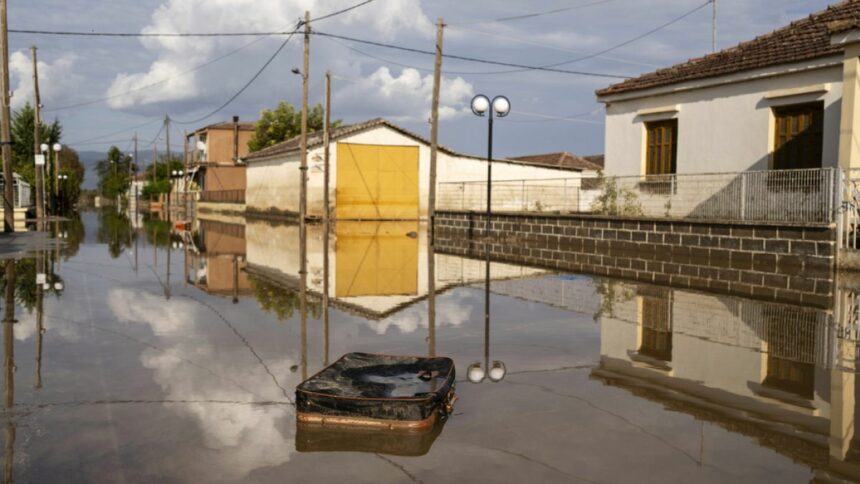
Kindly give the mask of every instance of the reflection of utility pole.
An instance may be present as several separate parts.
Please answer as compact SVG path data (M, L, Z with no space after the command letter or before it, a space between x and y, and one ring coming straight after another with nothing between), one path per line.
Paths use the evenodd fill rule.
M307 258L306 222L307 210L307 164L308 106L310 25L310 13L306 10L304 25L305 29L304 36L304 56L302 74L302 111L301 116L300 191L299 223L300 239L300 300L302 353L301 357L302 379L307 379Z
M324 205L323 266L324 277L323 290L323 304L324 342L324 366L329 365L329 253L330 219L331 215L330 208L330 135L331 127L330 123L331 105L331 74L327 71L325 77L325 115L323 131L324 151L324 193L323 201Z
M35 388L40 389L42 386L41 369L44 326L44 314L43 310L44 300L44 283L37 281L36 286L36 323L37 327L36 338L36 363ZM41 251L36 253L37 274L45 274L45 254Z
M12 407L14 403L14 344L13 325L15 322L15 287L16 277L14 260L8 260L5 265L5 272L4 317L3 321L4 327L4 370L5 374L4 397L4 406L7 410Z
M164 291L166 299L169 300L171 296L170 278L170 274L171 258L172 248L170 238L170 233L168 232L167 248L166 269L166 281Z
M302 380L307 380L307 285L307 273L306 260L307 256L306 235L306 227L303 223L300 227L300 288L300 307L301 341L301 358Z
M5 270L5 294L4 300L5 308L3 324L4 328L4 407L7 412L6 418L5 441L4 483L12 483L12 473L14 446L16 435L16 427L12 417L8 412L14 405L14 342L13 325L15 321L15 292L16 280L14 260L7 260Z

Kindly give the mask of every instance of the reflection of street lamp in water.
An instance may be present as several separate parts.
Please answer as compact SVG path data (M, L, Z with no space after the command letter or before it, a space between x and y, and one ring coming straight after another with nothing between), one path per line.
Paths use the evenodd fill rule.
M503 380L506 374L506 366L501 360L493 360L491 367L490 362L490 291L489 268L489 259L486 268L485 291L485 316L484 339L484 363L476 362L470 365L467 370L467 377L471 383L482 383L487 376L491 381L496 382Z

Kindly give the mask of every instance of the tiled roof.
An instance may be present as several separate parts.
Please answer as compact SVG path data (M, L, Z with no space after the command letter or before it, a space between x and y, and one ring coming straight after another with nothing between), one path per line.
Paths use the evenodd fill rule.
M603 96L646 89L688 81L720 76L749 70L797 62L834 55L842 52L844 47L840 45L831 45L830 38L834 31L845 30L860 24L860 0L844 0L806 18L793 22L789 25L731 48L633 78L597 91L597 96Z
M583 156L584 159L604 169L605 163L605 154L599 154L597 155L593 155Z
M520 161L529 164L538 166L558 168L562 168L579 171L597 171L602 169L602 166L592 162L584 158L565 152L552 153L514 157L510 159Z

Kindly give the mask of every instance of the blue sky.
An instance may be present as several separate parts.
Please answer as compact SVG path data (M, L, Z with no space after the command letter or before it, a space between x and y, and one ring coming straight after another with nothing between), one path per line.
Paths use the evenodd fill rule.
M82 38L9 34L14 107L33 99L29 46L38 45L42 96L47 118L57 117L65 126L65 141L78 150L106 150L112 143L127 150L136 125L143 150L153 141L165 113L177 121L172 130L174 149L181 148L181 132L238 115L244 120L255 120L261 110L283 100L300 104L300 78L289 71L301 64L301 38L295 37L254 84L223 111L199 123L185 124L217 108L244 85L277 48L284 38ZM316 30L432 51L437 16L446 21L445 53L532 65L550 64L600 51L639 35L703 4L704 0L541 0L528 2L489 0L377 0L350 13L314 24ZM509 69L445 59L440 142L462 152L479 155L485 153L486 124L467 111L472 94L507 95L513 104L512 115L496 124L495 153L506 156L562 151L584 154L603 153L603 116L593 92L612 83L613 79L533 71L491 74ZM109 32L221 32L282 30L291 27L306 9L318 16L357 3L352 0L35 0L9 2L9 28ZM311 102L322 102L324 70L333 71L333 117L351 122L384 116L422 134L429 133L428 117L433 57L317 37L311 38ZM711 9L710 5L657 33L601 56L564 66L565 69L633 76L710 52L711 46ZM719 48L725 48L773 30L835 2L822 0L783 0L775 1L719 0ZM558 13L505 21L492 19L577 7ZM111 96L108 100L74 108L67 107ZM194 71L189 71L233 51L237 52Z

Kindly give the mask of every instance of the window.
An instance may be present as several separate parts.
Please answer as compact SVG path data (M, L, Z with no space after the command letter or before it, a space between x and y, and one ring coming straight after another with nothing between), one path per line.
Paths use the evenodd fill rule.
M639 183L640 190L653 194L660 194L669 195L674 193L675 187L673 176L676 172L677 140L678 125L676 120L668 120L658 122L646 123L647 143L645 179Z
M676 119L665 121L646 123L647 137L646 168L645 175L670 175L676 173L677 135L678 129L678 124Z
M638 349L639 353L669 363L672 359L672 318L672 302L671 295L667 291L657 296L640 296L642 301L642 336L641 343Z
M812 168L818 168L822 167L823 133L823 102L774 108L775 121L775 142L772 168L778 170Z

